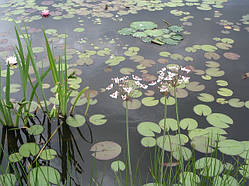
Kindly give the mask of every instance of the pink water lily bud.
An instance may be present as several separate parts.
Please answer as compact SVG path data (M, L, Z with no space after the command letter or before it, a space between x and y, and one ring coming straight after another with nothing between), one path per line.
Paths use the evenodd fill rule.
M43 17L48 17L50 15L50 11L45 9L45 10L42 11L41 14Z

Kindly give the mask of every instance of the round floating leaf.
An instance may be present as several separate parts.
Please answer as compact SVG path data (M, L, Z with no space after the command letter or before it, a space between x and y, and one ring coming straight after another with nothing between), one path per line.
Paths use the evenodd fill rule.
M156 106L159 102L159 100L155 100L155 97L146 97L142 99L142 104L146 106Z
M179 152L182 152L182 156L185 161L189 160L192 156L192 151L186 147L183 146L181 147L180 146L178 150L173 152L173 156L176 160L180 160L181 158L181 153ZM179 149L181 148L181 150Z
M157 132L155 133L160 133L161 131L161 129L158 124L157 124L153 122L141 122L137 127L138 132L142 135L145 136L154 136L156 135L153 133Z
M1 70L1 77L6 77L7 75L7 70L5 69L6 70ZM12 70L10 70L10 75L11 77L14 73L14 71Z
M172 54L169 52L160 52L159 55L163 57L168 57Z
M180 34L176 34L172 36L171 39L179 41L183 40L183 36Z
M224 140L218 143L218 147L221 152L228 155L236 155L240 154L244 151L244 147L243 143L240 142L235 140L231 140L227 139L228 140Z
M173 32L181 32L185 29L181 26L175 25L171 25L173 26L169 26L168 29Z
M99 142L93 145L90 150L92 153L93 151L92 156L99 160L108 160L116 158L121 152L121 146L118 144L114 142L110 141L102 141L104 142Z
M194 112L198 115L201 116L203 116L201 115L206 116L212 113L212 109L208 106L203 104L199 104L193 107L195 108L193 108Z
M129 28L124 28L118 31L118 33L122 35L132 35L136 30L137 29Z
M0 175L0 185L5 186L12 186L16 185L16 180L17 182L16 176L13 174L3 174L5 175Z
M147 30L143 31L146 32L144 33L151 37L157 37L162 35L165 33L161 30L159 29L155 29L153 30Z
M156 183L149 183L142 185L143 186L158 186L158 184Z
M215 52L217 49L217 47L210 45L202 45L201 48L203 51L208 52Z
M168 106L176 104L175 103L175 99L173 97L169 96L166 101L166 103ZM161 103L164 104L165 104L165 97L162 97L160 100Z
M191 186L198 185L199 182L200 184L200 179L198 175L197 175L192 172L182 172L179 177L180 178L180 182L183 183L183 181L186 186Z
M207 102L213 102L214 101L214 97L210 94L206 93L199 93L201 94L197 97L200 101Z
M184 90L186 89L180 88L176 88L176 97L179 98L184 98L188 96L188 91ZM174 95L174 90L171 90L170 93L173 97Z
M94 114L96 115L92 115L89 119L90 122L95 125L102 125L106 123L107 121L107 119L105 119L105 115L101 114Z
M50 183L55 184L59 184L61 179L60 174L55 168L47 166L38 166L40 167L36 167L31 170L28 175L30 183L31 186L39 186L50 185Z
M231 106L236 108L240 108L244 106L244 102L242 100L241 102L239 98L233 98L229 100L228 99L228 104Z
M117 161L112 162L111 167L111 168L114 172L123 171L125 170L125 166L124 162L123 162L119 160Z
M216 186L225 186L223 185L232 186L240 186L240 185L237 180L233 177L227 174L224 174L223 177L214 178L216 180L215 183Z
M198 127L198 124L196 120L191 118L185 118L180 121L180 126L183 130L187 129L188 130L192 130Z
M228 82L224 80L217 80L216 82L218 86L227 86L228 84Z
M85 29L83 28L76 28L72 31L77 32L84 32Z
M157 28L157 24L154 23L149 21L134 21L136 22L132 22L130 25L131 28L138 30L145 30L152 29L150 30Z
M45 149L45 151L44 149L40 155L40 158L44 160L50 160L54 159L57 155L57 152L53 149Z
M196 136L192 138L191 144L194 149L200 152L205 153L212 153L214 151L215 143L214 141L205 136L201 136L203 135L199 136Z
M144 32L136 32L131 36L138 38L148 37L146 36L148 35ZM136 55L136 54L137 53L133 54ZM128 56L129 56L129 55L128 54ZM131 55L130 54L130 56L131 56Z
M212 177L218 175L222 172L224 168L222 162L219 160L215 158L209 157L205 157L200 159L195 162L195 168L198 169L202 169L200 173L201 175L205 176L209 175L208 176Z
M232 60L238 60L240 57L240 55L235 53L229 52L227 52L223 54L225 58Z
M42 133L44 129L42 125L35 125L31 126L31 127L27 129L29 134L32 135L38 135Z
M220 113L213 113L209 115L208 115L206 119L210 124L216 127L221 128L228 128L229 126L229 125L233 124L233 120L228 116L224 114Z
M39 153L40 149L38 145L35 143L33 143L29 142L31 143L26 143L22 145L19 149L20 156L21 155L24 157L29 157L30 155L35 156Z
M233 95L233 91L231 89L225 88L219 88L217 91L218 94L222 96L228 97Z
M20 153L16 152L18 153L14 153L8 156L10 157L8 158L10 162L14 163L17 162L21 161L23 157L24 156L20 155Z
M205 86L201 84L200 83L200 82L193 81L193 82L188 83L186 87L188 90L193 91L198 91L196 92L201 91L205 89Z
M222 104L227 104L229 102L224 98L217 98L216 101L217 103Z
M74 127L79 127L83 125L84 123L85 125L85 121L86 121L84 116L76 114L73 118L72 116L67 117L66 122L69 126Z
M122 68L121 67L120 72L125 75L129 75L135 71L134 69L130 68Z
M175 119L171 118L166 118L166 127L165 127L167 131L170 129L173 131L176 131L178 128L177 121ZM162 129L164 129L164 119L160 120L159 124Z
M154 147L156 144L156 139L152 137L143 137L141 140L141 144L145 147Z
M128 101L128 109L134 110L135 109L139 109L141 106L141 102L137 99L131 99L129 100ZM123 107L126 108L126 104L127 103L123 102Z
M166 38L168 39L164 39L163 42L169 45L176 45L180 43L178 42L180 41L176 40L170 38Z
M206 63L205 61L205 65L208 67L213 68L217 68L221 65L217 62L213 61L208 61Z
M224 75L226 73L224 71L219 69L220 68L210 68L206 69L206 74L213 77L219 77Z
M21 85L19 84L10 84L10 93L15 93L20 91ZM6 91L6 87L4 87L3 89L4 93Z
M245 107L249 109L249 100L245 102Z

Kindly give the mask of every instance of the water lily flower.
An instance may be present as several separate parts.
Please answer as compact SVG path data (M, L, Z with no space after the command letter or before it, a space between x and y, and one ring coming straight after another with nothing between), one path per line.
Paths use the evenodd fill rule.
M48 17L50 15L50 11L45 9L44 10L43 9L41 13L42 17Z
M6 60L6 65L10 64L8 65L12 66L17 64L17 60L15 56L9 56Z
M113 84L110 84L107 88L106 86L106 90L111 90L113 88Z

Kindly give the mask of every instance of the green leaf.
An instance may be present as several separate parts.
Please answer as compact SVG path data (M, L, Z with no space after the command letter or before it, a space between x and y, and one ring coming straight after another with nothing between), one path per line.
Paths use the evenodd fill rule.
M136 30L137 29L129 28L123 28L117 32L120 34L123 35L132 35Z
M228 155L236 155L240 154L244 151L244 147L243 143L240 142L235 140L227 139L228 140L224 140L220 142L219 141L218 147L221 152Z
M29 157L30 155L35 156L39 153L40 149L38 145L35 143L34 143L28 142L30 143L26 143L22 145L19 149L20 156L21 155L24 157Z
M189 118L185 118L180 121L180 126L183 130L187 129L188 130L192 130L198 127L198 123L195 119Z
M57 152L53 149L45 149L45 151L44 149L40 155L40 158L44 160L50 160L54 159L57 155Z
M130 25L131 28L138 30L143 30L152 29L150 30L157 28L157 24L154 23L150 21L134 21L136 22L132 22Z
M128 101L128 109L134 110L135 109L139 109L141 106L141 102L137 99L131 99L129 100ZM123 105L123 107L126 108L126 104L124 100Z
M186 87L188 90L193 91L197 91L195 92L201 91L205 89L205 85L200 84L200 82L193 81L193 82L188 83Z
M156 139L152 137L143 137L141 140L141 144L145 147L154 147L156 144Z
M0 175L0 185L5 186L12 186L16 185L16 180L17 182L16 176L13 174L2 174L4 175Z
M219 95L224 96L226 97L231 96L233 95L233 91L227 88L219 88L217 92Z
M175 103L175 99L173 97L169 96L166 101L167 106L174 105ZM165 97L162 97L160 100L161 103L164 104L165 104Z
M200 152L205 153L212 153L214 151L215 141L212 140L205 136L201 136L203 135L199 136L196 136L192 138L191 144L194 149Z
M49 183L55 184L59 184L61 179L60 174L55 168L47 166L38 166L40 167L36 167L31 170L28 175L30 183L31 186L39 186L50 185Z
M213 113L209 115L208 115L206 119L210 124L219 128L228 128L229 126L229 125L233 124L233 122L232 118L231 118L228 116L224 114L220 113Z
M236 108L240 108L244 106L244 102L242 100L241 102L239 98L233 98L229 100L228 99L228 104L231 106Z
M90 122L95 125L102 125L106 123L107 121L107 119L105 119L105 115L101 114L94 114L96 115L92 115L89 119Z
M208 52L215 52L217 49L217 47L210 45L202 45L201 48L203 51Z
M69 126L74 127L79 127L85 124L85 120L86 121L84 116L80 115L76 115L73 117L71 116L67 117L66 122Z
M172 131L177 131L178 127L176 119L170 118L166 118L166 124L165 128L166 126L166 131L169 131L170 128ZM164 119L160 120L159 124L162 129L164 129Z
M173 32L181 32L185 29L181 26L175 25L171 25L173 26L169 26L168 29Z
M78 27L80 28L76 28L72 31L77 32L82 32L86 29L82 28Z
M249 109L249 100L245 102L245 107Z
M42 125L34 125L29 128L27 130L30 135L38 135L42 133L44 129Z
M23 157L20 153L16 152L18 153L14 153L8 156L10 157L8 158L10 162L14 163L17 162L21 161Z
M142 104L144 104L146 106L156 106L159 102L159 100L155 100L155 97L146 97L142 99Z
M194 112L198 115L201 116L203 116L201 115L206 116L212 113L212 109L208 106L203 104L199 104L193 107L195 108L193 108Z
M207 102L213 102L214 100L214 96L210 95L212 94L204 93L200 93L198 97L197 97L200 101Z
M145 136L155 136L155 132L158 133L162 132L161 131L161 129L159 125L153 122L141 122L137 127L138 132L142 135Z
M176 160L180 160L181 159L181 155L180 152L182 152L182 156L185 161L189 160L192 156L192 151L186 147L183 146L181 147L180 146L178 150L173 152L173 156ZM181 150L179 149L181 148Z
M119 160L117 161L112 162L111 167L111 168L114 172L123 171L125 170L125 166L124 162L123 162Z
M204 176L208 176L212 177L218 175L222 172L224 167L223 166L222 162L219 160L215 158L209 157L205 157L200 159L195 162L195 168L198 169L202 169L200 173L200 174Z
M183 183L184 181L185 186L193 186L200 182L201 181L198 175L197 176L195 172L195 174L192 172L181 172L179 178L180 178L180 182Z
M227 86L228 84L228 82L224 80L217 80L216 82L218 86Z

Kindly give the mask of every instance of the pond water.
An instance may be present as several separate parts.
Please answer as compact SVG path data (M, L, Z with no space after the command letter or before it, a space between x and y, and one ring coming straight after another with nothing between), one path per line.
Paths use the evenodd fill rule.
M50 166L59 171L61 179L60 184L70 179L71 185L97 185L110 186L117 185L115 174L111 168L112 162L119 160L125 162L127 158L126 151L127 145L126 141L125 104L121 99L113 99L109 96L113 91L107 91L106 87L112 82L111 78L134 74L142 78L147 83L157 80L157 71L169 64L177 64L191 69L189 84L180 87L177 92L180 119L193 118L187 122L188 128L181 125L181 131L189 141L184 145L189 149L194 145L196 159L200 159L206 156L202 151L209 146L198 142L210 137L211 133L220 135L221 144L218 148L218 158L225 157L222 163L233 163L237 160L246 168L247 172L236 176L237 181L243 176L249 178L249 166L245 156L249 149L249 141L247 121L249 108L248 84L249 80L248 52L249 34L249 0L175 0L167 1L155 0L151 1L133 0L124 1L120 0L105 1L75 0L27 0L11 1L5 0L0 2L0 52L2 75L2 89L5 85L6 58L13 55L17 43L13 19L24 32L24 24L31 36L36 63L40 71L49 67L42 27L52 42L56 59L64 54L64 39L66 35L67 59L70 73L74 73L80 80L78 91L87 86L91 89L91 102L84 125L80 127L72 127L64 123L60 128L55 117L49 123L40 108L35 117L30 119L29 125L43 125L44 131L40 134L35 136L28 134L27 129L8 130L0 125L1 141L5 156L1 156L1 175L8 165L7 157L13 153L20 151L20 147L28 142L36 142L40 150L55 130L56 132L45 148L56 150L55 158L51 160L39 160L40 166L45 165ZM153 181L150 171L151 167L151 160L158 138L162 135L162 131L158 132L159 123L164 117L162 96L156 87L149 87L148 90L141 90L130 100L129 119L129 128L131 160L134 173L137 167L140 177L136 185L142 185ZM23 96L18 68L11 68L11 98L17 101L22 100ZM166 117L171 118L169 122L171 135L177 134L174 95L171 91ZM50 109L54 106L55 95L51 90L54 86L51 73L42 82ZM84 114L87 104L86 93L80 99L73 114ZM24 157L21 161L28 173L28 165L35 159L36 155ZM148 25L141 25L150 28L145 31L133 25L138 21L149 21ZM141 127L141 122L153 122L158 126ZM47 8L50 12L50 17L42 17L40 12ZM32 80L37 80L34 71L31 67L29 73ZM76 94L71 97L68 106L68 111L74 100ZM37 92L40 101L43 95L38 87ZM22 179L17 185L26 185L26 180ZM96 147L96 154L90 151ZM125 178L125 170L120 174ZM128 33L124 28L131 28ZM31 107L36 109L35 102ZM20 129L25 124L20 123ZM153 28L153 22L157 27Z

